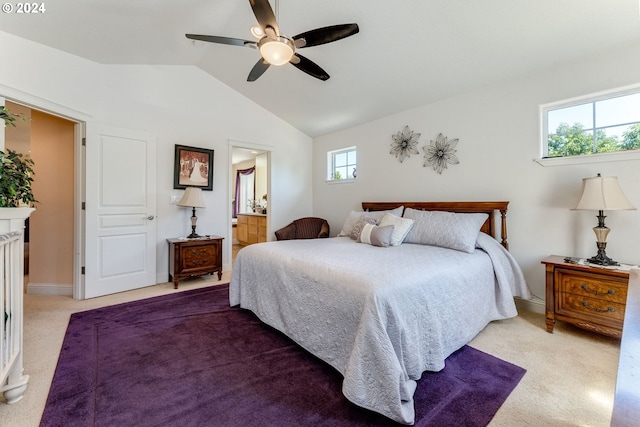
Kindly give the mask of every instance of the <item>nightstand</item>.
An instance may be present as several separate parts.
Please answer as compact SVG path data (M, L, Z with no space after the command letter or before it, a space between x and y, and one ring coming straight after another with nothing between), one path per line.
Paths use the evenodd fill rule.
M218 273L218 281L222 276L222 243L223 237L215 236L204 237L191 239L183 238L177 238L167 239L169 246L169 281L174 281L174 288L177 290L180 278L199 276L210 274Z
M594 332L618 338L621 338L626 302L629 277L629 272L624 270L569 263L565 261L564 257L555 255L548 257L542 261L546 268L546 324L547 332L552 333L557 319Z

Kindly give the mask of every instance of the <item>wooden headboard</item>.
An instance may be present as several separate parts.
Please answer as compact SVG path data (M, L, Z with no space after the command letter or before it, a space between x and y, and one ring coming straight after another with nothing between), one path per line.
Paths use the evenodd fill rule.
M500 236L502 244L508 251L506 216L508 201L492 201L488 202L362 202L362 208L366 211L373 211L388 210L396 208L400 206L421 210L436 211L444 211L458 213L485 213L490 216L481 227L481 231L496 238L496 230L494 218L495 212L499 211L501 215L501 231Z

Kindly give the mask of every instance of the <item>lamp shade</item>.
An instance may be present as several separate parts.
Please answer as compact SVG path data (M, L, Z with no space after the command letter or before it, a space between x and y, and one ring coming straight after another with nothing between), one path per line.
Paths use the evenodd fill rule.
M574 210L632 210L636 209L628 200L619 184L617 177L605 177L598 175L599 176L583 179L583 189L581 198Z
M289 62L294 53L294 46L289 39L282 37L265 37L258 43L258 47L262 56L269 64L277 66L283 65Z
M202 195L202 189L195 187L187 187L183 196L177 204L179 206L187 207L204 208L205 206Z

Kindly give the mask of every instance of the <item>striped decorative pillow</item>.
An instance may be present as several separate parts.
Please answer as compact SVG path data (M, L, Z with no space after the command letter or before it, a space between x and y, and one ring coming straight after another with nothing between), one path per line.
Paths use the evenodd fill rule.
M376 226L372 224L364 224L364 226L358 240L359 242L364 243L375 246L384 247L391 246L391 241L394 229L394 225L380 226Z

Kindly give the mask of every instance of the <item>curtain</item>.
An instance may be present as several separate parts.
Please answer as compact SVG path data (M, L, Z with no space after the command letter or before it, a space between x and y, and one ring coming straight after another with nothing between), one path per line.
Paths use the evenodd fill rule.
M244 213L249 212L248 201L255 199L255 166L250 168L237 170L235 194L235 202L233 208L233 218L236 218L238 213Z

